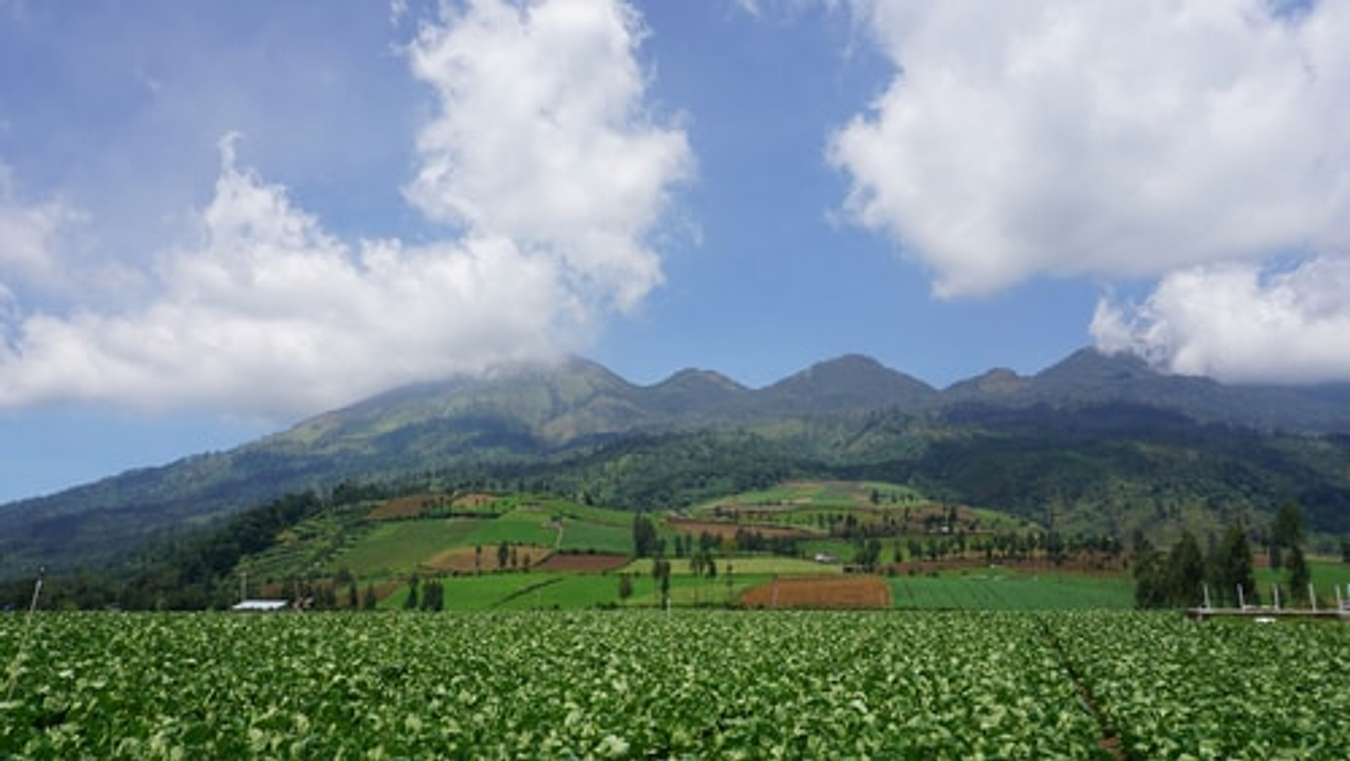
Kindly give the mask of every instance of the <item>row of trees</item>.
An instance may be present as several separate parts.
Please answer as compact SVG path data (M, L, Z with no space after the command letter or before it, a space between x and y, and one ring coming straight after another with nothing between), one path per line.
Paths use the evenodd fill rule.
M445 606L444 586L441 580L437 578L432 578L422 582L417 574L413 574L409 582L409 590L403 605L404 610L418 610L438 612L443 610Z
M1200 605L1204 600L1204 584L1210 585L1213 604L1238 604L1238 586L1243 590L1243 603L1260 603L1260 595L1254 577L1251 547L1246 526L1236 522L1226 530L1222 539L1205 554L1193 534L1186 530L1167 553L1156 549L1141 535L1136 535L1134 572L1136 605L1142 608L1187 607ZM1272 568L1286 570L1287 590L1284 596L1288 601L1307 600L1310 572L1302 546L1304 534L1301 511L1296 504L1288 504L1281 508L1272 527L1267 553Z

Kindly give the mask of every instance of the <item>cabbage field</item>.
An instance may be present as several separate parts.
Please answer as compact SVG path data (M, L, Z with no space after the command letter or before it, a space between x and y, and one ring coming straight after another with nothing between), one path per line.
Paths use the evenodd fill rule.
M1256 626L1223 622L1189 623L1173 615L1129 613L1027 613L628 612L435 614L39 614L27 633L22 616L0 616L0 757L75 758L695 758L1345 758L1350 742L1350 636L1340 624Z

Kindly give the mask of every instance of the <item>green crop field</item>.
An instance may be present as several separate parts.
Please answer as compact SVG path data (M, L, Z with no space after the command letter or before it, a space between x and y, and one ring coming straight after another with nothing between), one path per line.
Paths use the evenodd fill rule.
M559 548L565 550L573 549L582 550L594 549L598 553L631 554L633 550L631 519L629 524L621 525L564 519L562 540Z
M495 545L504 542L516 544L528 544L552 547L557 540L557 529L551 525L552 516L548 511L530 507L522 507L505 514L497 519L478 522L476 529L466 538L463 544Z
M1341 625L1190 623L1171 613L776 613L647 611L614 613L334 614L235 616L224 614L40 614L27 630L23 616L0 616L0 663L6 668L0 702L0 757L121 758L321 757L328 758L821 758L825 757L1067 759L1157 758L1341 759L1350 743L1350 677Z
M334 568L345 567L358 577L362 577L410 571L423 561L446 548L462 544L484 524L496 522L476 519L427 519L380 523L364 535L352 546L330 561Z
M473 576L446 577L441 580L444 590L444 605L451 610L468 611L483 610L495 607L508 597L530 587L556 580L561 577L545 574L508 573ZM380 607L388 609L402 609L409 592L409 585L401 584L392 594L380 601Z
M717 572L724 575L728 563L732 566L733 575L751 574L768 575L826 575L842 573L842 568L837 565L822 564L806 559L765 555L752 556L720 557L716 558ZM644 575L651 574L652 560L648 558L640 558L623 567L622 572ZM672 558L670 561L672 576L687 575L693 573L688 559Z
M1129 609L1134 605L1133 584L1127 576L1094 576L1064 573L1030 573L989 571L965 574L945 572L935 577L923 575L890 577L889 581L894 607L909 609L1016 610Z

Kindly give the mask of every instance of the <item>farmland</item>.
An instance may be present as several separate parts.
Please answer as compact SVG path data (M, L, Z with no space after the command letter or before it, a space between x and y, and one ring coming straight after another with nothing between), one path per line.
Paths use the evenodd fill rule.
M1190 623L1173 614L1075 613L649 612L614 613L326 614L247 617L216 614L45 614L35 617L29 650L16 660L25 627L21 616L0 616L0 663L14 663L14 695L0 704L0 756L152 758L249 756L360 757L722 757L1063 758L1340 758L1350 739L1343 717L1350 704L1344 630L1334 625Z

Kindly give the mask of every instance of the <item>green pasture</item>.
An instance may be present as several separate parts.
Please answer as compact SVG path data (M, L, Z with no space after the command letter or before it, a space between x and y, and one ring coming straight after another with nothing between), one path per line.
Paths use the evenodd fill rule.
M496 523L496 520L455 519L427 519L381 522L363 536L353 545L333 558L329 565L334 570L344 567L360 578L411 572L419 563L448 548L464 544L486 524Z
M827 565L804 559L769 555L721 557L715 558L718 575L725 573L728 563L732 566L734 574L785 575L825 575L842 573L842 568L837 565ZM643 575L650 575L653 561L649 558L638 558L622 568L622 572ZM692 574L689 558L670 558L672 576L683 576Z
M991 569L970 573L944 572L936 576L920 575L899 575L889 578L894 607L905 609L1018 610L1130 609L1134 604L1132 580L1126 575L1102 576L1062 573L1024 573Z

